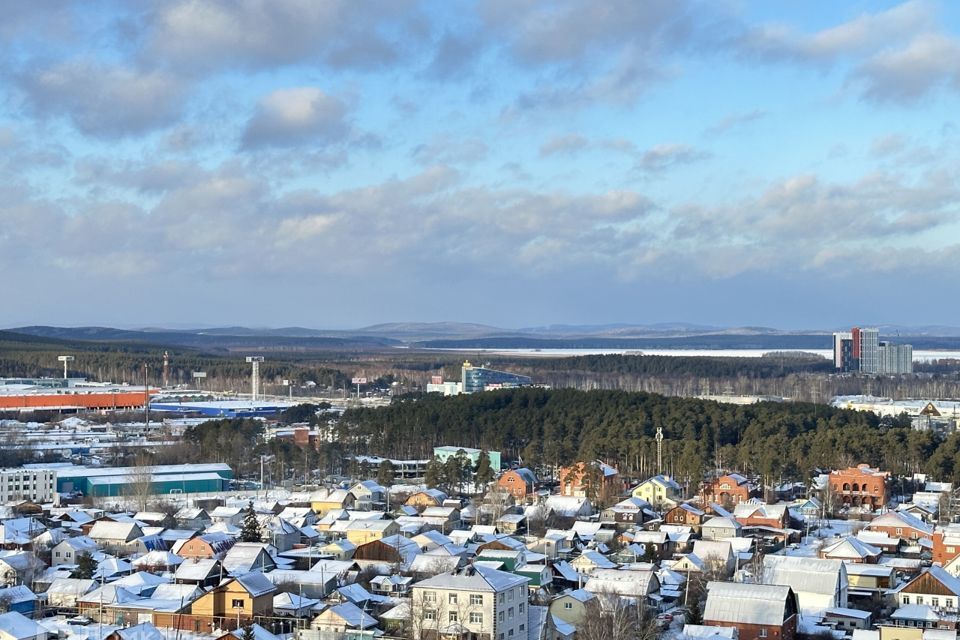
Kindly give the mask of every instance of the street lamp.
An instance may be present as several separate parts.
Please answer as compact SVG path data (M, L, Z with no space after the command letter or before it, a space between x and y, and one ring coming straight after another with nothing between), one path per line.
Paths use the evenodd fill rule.
M58 361L63 362L64 373L63 374L63 379L67 381L68 375L68 363L74 361L75 357L71 355L58 355Z

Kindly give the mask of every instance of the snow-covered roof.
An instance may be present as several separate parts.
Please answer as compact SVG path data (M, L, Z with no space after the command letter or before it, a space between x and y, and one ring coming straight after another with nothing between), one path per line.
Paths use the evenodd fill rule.
M596 594L607 593L633 597L647 596L658 591L660 587L659 579L654 571L650 570L642 571L611 569L597 569L589 577L583 588Z
M786 617L788 600L791 592L790 587L776 585L722 582L710 582L707 587L708 595L702 619L719 622L762 625L767 626L780 626Z
M47 637L47 633L46 629L18 612L8 612L0 615L0 632L2 632L7 636L16 640L25 639L30 639L38 637Z
M912 528L926 535L932 535L934 527L926 523L909 513L896 511L889 511L873 519L868 526L869 530L878 527Z
M254 572L243 575L236 578L237 582L242 585L253 598L276 590L274 584L262 574Z
M828 544L822 548L821 553L831 558L842 559L861 559L873 556L877 556L881 554L882 550L855 537L849 536L841 538L835 542Z
M842 561L798 556L779 556L769 555L764 558L763 577L764 584L773 585L788 585L798 592L803 592L833 595L848 585L847 575Z
M530 582L528 578L486 567L474 565L467 567L458 573L448 574L442 574L428 578L414 585L414 589L421 588L427 588L450 589L468 591L500 592L518 585L524 585Z

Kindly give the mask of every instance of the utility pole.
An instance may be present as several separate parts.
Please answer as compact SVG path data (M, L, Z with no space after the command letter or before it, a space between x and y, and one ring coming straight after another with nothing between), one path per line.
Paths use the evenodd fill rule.
M149 432L150 423L149 410L150 399L149 396L148 367L146 361L143 365L144 375L144 383L145 415L146 431Z

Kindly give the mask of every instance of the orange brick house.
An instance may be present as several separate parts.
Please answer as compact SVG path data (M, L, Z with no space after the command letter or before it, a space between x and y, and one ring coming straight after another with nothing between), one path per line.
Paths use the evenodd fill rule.
M954 560L960 555L960 528L953 526L936 528L932 536L933 547L932 552L932 562L941 566L946 566Z
M887 486L890 473L872 468L865 463L860 465L841 470L834 470L829 474L828 481L832 490L842 501L844 505L856 507L865 506L871 509L879 509L887 504L889 498Z
M622 494L624 485L617 469L598 460L590 462L578 462L568 467L562 467L559 472L560 494L564 496L595 498L597 496L610 496ZM591 476L595 477L600 483L598 487L590 487Z
M500 477L497 482L498 487L516 498L523 498L534 493L537 479L531 469L523 468L507 470Z
M702 497L704 504L716 503L722 506L739 504L755 497L759 497L760 493L756 485L743 476L735 473L731 473L716 478L705 483L702 490Z
M222 533L207 533L184 541L179 547L175 546L172 552L185 559L207 559L211 558L222 559L237 541L235 537Z

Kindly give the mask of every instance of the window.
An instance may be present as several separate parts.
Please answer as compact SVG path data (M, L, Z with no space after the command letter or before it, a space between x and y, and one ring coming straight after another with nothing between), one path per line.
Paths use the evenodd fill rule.
M428 591L423 594L423 602L436 603L436 592Z
M458 599L456 593L451 593L449 594L448 595L448 603L451 604L457 604Z
M945 601L945 606L949 608L950 608L954 607L952 598L947 598Z
M524 612L524 603L520 603L518 608L518 612L521 614L525 613Z
M482 595L478 594L471 594L468 602L472 605L482 605L483 601Z
M508 610L508 618L511 618L511 620L514 616L514 607L510 607Z
M567 610L571 610L573 609L573 605L572 602L565 602L564 605L564 609Z
M504 612L502 611L500 611L498 615L498 622L502 623L503 621L504 623Z
M511 601L511 603L514 599L514 594L512 588L508 593L508 601Z
M508 630L508 637L512 637L514 635L514 631L512 628Z
M519 629L521 632L525 630L525 624L520 624L519 627Z
M896 528L896 535L902 535L903 531L902 528Z
M244 600L242 599L232 599L232 601L231 608L236 609L243 609L244 607Z
M919 604L923 604L923 597L918 595L916 599L916 603Z
M458 622L458 613L454 611L452 611L448 613L448 621L451 622Z
M909 605L910 603L910 597L905 595L902 598L902 604L905 605Z
M482 613L477 612L469 613L469 622L473 624L483 624L483 617Z
M761 638L766 638L767 636L767 629L765 628L760 628L758 636Z
M937 597L932 597L931 601L931 605L935 607L939 606L939 598Z
M436 612L433 610L425 610L424 613L424 619L427 620L435 620L436 618Z
M949 547L947 547L947 552L950 553L956 553L956 548L951 546Z

